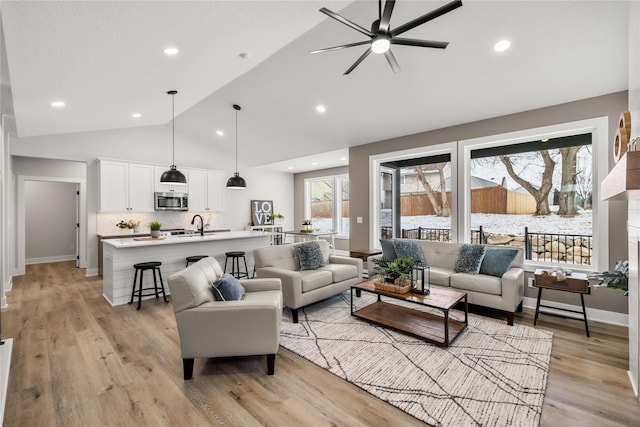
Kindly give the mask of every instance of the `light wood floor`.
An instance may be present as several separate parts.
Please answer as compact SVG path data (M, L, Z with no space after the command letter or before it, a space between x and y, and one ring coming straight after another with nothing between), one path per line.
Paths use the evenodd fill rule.
M276 376L266 376L266 357L251 357L208 360L196 359L193 381L183 381L178 336L171 305L156 301L144 301L140 311L129 305L112 308L101 295L101 278L85 278L83 270L75 268L71 262L27 266L27 275L14 279L13 289L7 296L9 307L3 311L3 336L15 338L4 426L161 426L165 425L288 426L340 425L345 426L417 426L423 423L284 349L276 356ZM553 330L554 336L551 369L541 422L541 426L640 426L640 405L633 395L626 372L628 355L626 328L590 322L592 337L587 340L581 323L543 315L538 327ZM532 311L516 315L516 322L532 325Z

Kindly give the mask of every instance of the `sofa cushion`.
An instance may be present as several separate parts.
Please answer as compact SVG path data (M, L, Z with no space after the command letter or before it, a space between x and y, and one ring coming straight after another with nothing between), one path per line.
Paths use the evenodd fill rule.
M458 257L454 266L454 271L457 273L465 273L478 274L485 252L485 246L469 244L464 244L459 248Z
M332 274L333 282L335 283L350 279L357 277L358 273L358 269L355 265L347 264L328 264L318 270L330 271Z
M500 295L502 294L502 283L501 278L493 276L473 274L463 273L456 273L451 276L451 287L461 290L468 291L472 291L485 294Z
M394 240L390 239L386 240L381 239L380 241L382 250L382 258L390 260L395 260L397 257L394 245Z
M245 290L241 283L233 276L229 274L225 274L218 280L212 283L212 288L213 294L216 301L233 301L240 300L244 294Z
M323 287L329 285L333 283L333 276L331 271L318 269L316 270L310 270L300 271L302 292L306 292Z
M486 247L485 255L480 268L480 274L484 274L498 277L502 277L509 269L516 257L518 253L517 249L505 248Z
M430 272L429 275L430 283L433 284L443 286L450 286L450 278L453 273L453 271L449 269L440 267L430 266L429 268Z
M315 241L305 242L294 245L300 264L300 270L314 270L324 266L325 264L324 256L321 249L319 242Z
M396 257L400 258L401 257L408 256L412 258L415 263L425 263L425 261L420 247L417 241L413 240L403 239L394 239L393 244L395 251Z

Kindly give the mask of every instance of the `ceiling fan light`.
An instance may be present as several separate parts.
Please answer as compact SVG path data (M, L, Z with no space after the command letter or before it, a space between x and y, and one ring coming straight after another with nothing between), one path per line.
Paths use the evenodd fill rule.
M390 42L388 38L384 37L380 37L378 38L372 42L371 48L373 53L380 54L384 53L388 51L390 47Z

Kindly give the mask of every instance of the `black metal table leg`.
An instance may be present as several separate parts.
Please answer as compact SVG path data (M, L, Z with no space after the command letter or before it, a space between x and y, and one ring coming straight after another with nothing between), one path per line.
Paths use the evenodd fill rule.
M585 307L583 294L580 294L581 301L583 314L586 332L587 337L590 337L589 329L587 319L586 311Z
M537 323L537 319L538 319L540 305L542 290L544 288L538 288L538 294L536 308L534 320L534 327Z

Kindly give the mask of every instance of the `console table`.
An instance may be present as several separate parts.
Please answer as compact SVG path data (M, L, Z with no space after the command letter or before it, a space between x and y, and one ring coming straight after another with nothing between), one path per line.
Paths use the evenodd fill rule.
M578 273L574 273L562 280L557 280L556 276L548 274L542 274L543 270L537 269L535 273L534 287L538 287L538 293L534 323L535 327L540 311L540 307L580 314L582 314L587 336L590 337L584 301L584 294L590 294L591 289L586 274ZM582 311L572 310L544 305L540 303L543 289L549 289L567 292L578 293L581 299ZM562 316L551 312L541 312L543 313L562 317L573 318L573 317Z

